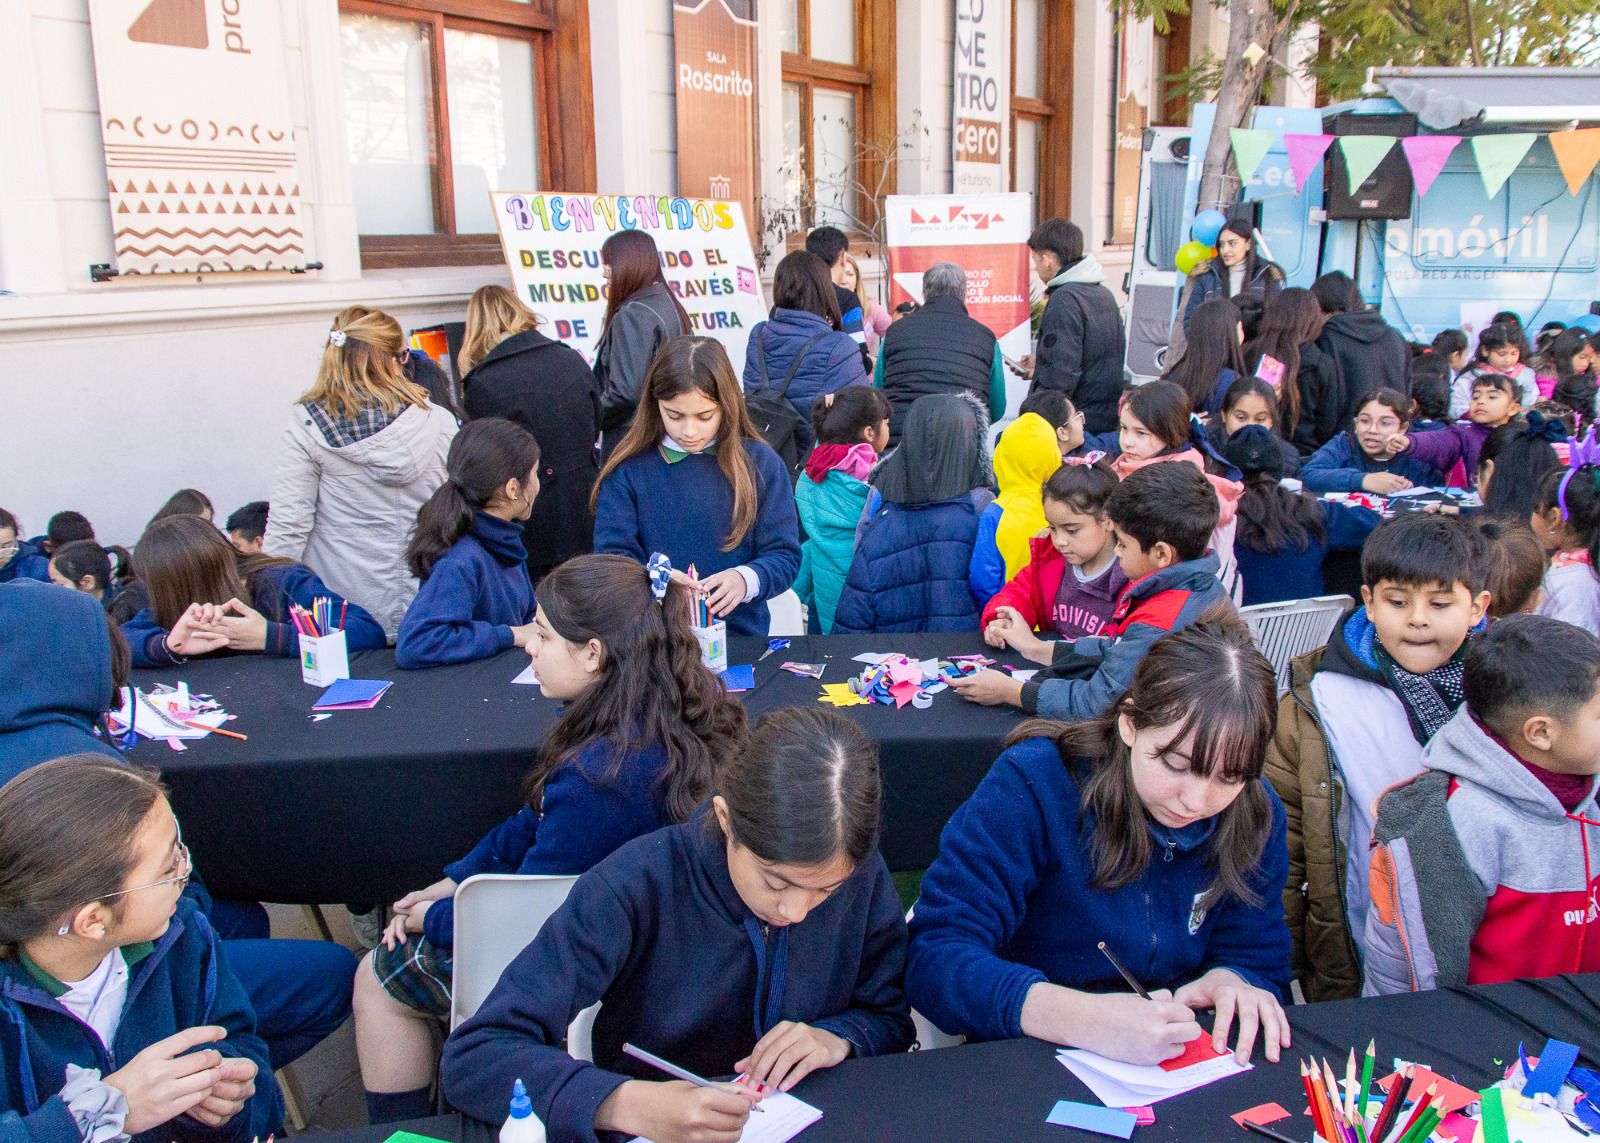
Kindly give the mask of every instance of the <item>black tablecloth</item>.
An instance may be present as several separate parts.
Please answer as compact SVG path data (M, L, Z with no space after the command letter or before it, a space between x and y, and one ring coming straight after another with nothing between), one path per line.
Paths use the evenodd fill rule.
M1581 1045L1583 1066L1596 1067L1600 1035L1600 974L1297 1007L1290 1011L1295 1043L1278 1065L1269 1065L1258 1053L1251 1071L1154 1105L1156 1124L1136 1129L1134 1143L1159 1139L1193 1142L1260 1139L1231 1123L1230 1115L1266 1102L1278 1102L1293 1115L1271 1126L1294 1139L1310 1141L1312 1133L1296 1063L1304 1054L1328 1057L1341 1077L1348 1053L1375 1038L1381 1078L1394 1056L1417 1061L1476 1090L1499 1078L1495 1060L1515 1060L1519 1041L1533 1054L1551 1036ZM1103 1139L1098 1135L1047 1125L1044 1121L1057 1099L1099 1103L1055 1058L1055 1047L1038 1041L1015 1040L849 1062L805 1080L794 1093L823 1110L824 1117L796 1138L802 1143L860 1143L867 1140L963 1141L1000 1140L1015 1143ZM327 1136L328 1143L381 1143L399 1126L454 1143L487 1143L493 1130L453 1115L407 1124Z
M210 694L238 719L228 725L249 741L210 736L175 754L163 742L140 740L130 757L162 769L195 861L218 896L296 903L383 903L441 877L443 865L464 855L487 830L517 809L520 783L558 709L533 686L510 685L530 660L519 650L474 663L422 671L399 671L389 650L353 654L353 677L394 681L378 707L311 721L311 706L321 691L301 682L297 661L258 656L195 661L176 668L136 671L133 682L142 688L183 679L196 694ZM882 850L893 869L916 869L932 861L943 824L984 775L1021 712L973 705L946 690L925 710L874 706L842 708L879 743L886 790ZM756 687L740 696L753 718L771 709L816 703L821 683L779 670L784 661L826 663L822 683L844 682L862 668L853 655L894 650L925 658L986 651L1003 663L1032 668L1016 655L997 655L975 635L795 637L790 648L758 661L765 639L731 639L730 662L755 664Z

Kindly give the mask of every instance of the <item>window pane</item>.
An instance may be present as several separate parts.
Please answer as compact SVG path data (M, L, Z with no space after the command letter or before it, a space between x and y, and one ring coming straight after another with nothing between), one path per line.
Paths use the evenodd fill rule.
M854 94L817 87L813 89L812 159L815 184L815 225L829 224L847 228L852 225L856 196L854 186L856 175L855 146L856 102Z
M1040 152L1042 137L1042 123L1038 120L1019 116L1015 121L1013 142L1015 165L1015 191L1030 193L1033 197L1033 218L1038 218L1038 198L1040 191Z
M528 40L445 29L447 107L449 112L456 230L462 234L495 233L496 226L488 195L491 190L532 191L542 189L538 171L533 46Z
M429 234L435 232L432 181L435 161L429 33L421 23L355 13L341 13L341 52L347 135L359 234Z
M1043 98L1040 55L1044 36L1043 21L1043 6L1040 0L1015 0L1015 38L1014 85L1016 95L1027 98Z
M802 90L799 84L785 83L783 87L783 169L785 201L791 203L799 202L804 182L804 139L802 131Z
M778 0L781 51L796 53L801 51L799 35L798 0Z
M856 0L810 0L810 56L814 59L853 65L857 63L856 38Z

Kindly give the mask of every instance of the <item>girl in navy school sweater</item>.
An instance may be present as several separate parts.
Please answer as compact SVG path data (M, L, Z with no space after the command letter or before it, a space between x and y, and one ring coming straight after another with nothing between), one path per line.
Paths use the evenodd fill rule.
M71 1143L130 1135L136 1143L243 1143L281 1128L283 1103L245 991L229 969L221 942L183 890L192 866L163 789L151 772L97 755L70 755L35 766L0 788L0 1139L12 1143Z
M345 631L348 652L383 647L388 643L381 627L364 609L337 596L305 565L279 558L241 556L213 525L196 515L174 515L152 522L136 545L134 563L151 603L122 626L136 667L166 666L211 653L257 652L289 657L299 654L299 633L289 617L291 603L310 609L317 598L328 598Z
M522 528L540 491L538 476L539 448L532 434L507 419L487 417L466 423L451 442L447 460L447 479L422 506L405 556L408 568L422 582L397 631L396 662L402 668L423 668L486 658L515 646L526 647L533 634L534 590L527 570Z
M584 876L526 950L509 966L479 1012L447 1042L440 1076L449 1103L482 1121L500 1120L515 1079L521 1078L552 1139L594 1141L601 1130L679 1140L693 1127L734 1139L763 1092L793 1088L805 1075L851 1057L904 1051L913 1036L902 982L906 938L899 900L875 843L882 795L875 747L843 716L813 708L779 709L758 722L747 744L718 775L711 805L686 822L627 844ZM709 1078L744 1073L744 1085L701 1088L671 1082L620 1052L627 1041ZM592 1064L566 1054L566 1029L578 1012L597 1001Z
M1269 1061L1289 1044L1289 1027L1280 1003L1290 981L1290 943L1281 899L1288 866L1283 807L1261 776L1277 705L1274 673L1236 617L1218 614L1156 641L1134 675L1129 691L1099 720L1071 725L1037 722L1021 726L976 792L950 819L916 905L907 980L914 1006L945 1031L988 1040L1028 1035L1144 1065L1172 1058L1202 1032L1193 1011L1215 1007L1214 1044L1224 1050L1234 1018L1238 1020L1237 1056L1247 1062L1259 1032ZM1097 943L1101 941L1146 988L1162 990L1145 1000L1132 992Z
M792 481L783 462L761 438L746 409L737 378L721 344L706 336L673 337L656 355L645 381L645 396L629 430L601 471L594 498L596 551L624 554L642 563L651 552L662 552L681 570L693 565L713 616L726 620L729 634L766 635L770 623L766 600L788 589L799 574L800 548Z
M1386 388L1376 390L1361 398L1352 428L1328 441L1303 463L1299 476L1306 490L1315 493L1364 491L1386 496L1416 486L1440 486L1444 478L1438 469L1392 447L1393 438L1409 433L1411 400L1399 393Z
M617 555L583 555L561 564L541 581L533 638L527 645L543 696L569 704L541 746L525 787L525 804L446 871L441 881L399 899L381 945L368 955L356 977L356 1041L373 1124L426 1116L432 1105L429 1090L436 1063L432 1024L449 1013L453 939L453 894L459 882L478 873L581 874L627 841L673 822L685 821L710 791L713 773L744 741L744 707L725 695L721 681L704 666L691 625L689 592L669 583L670 565L657 554L648 569Z

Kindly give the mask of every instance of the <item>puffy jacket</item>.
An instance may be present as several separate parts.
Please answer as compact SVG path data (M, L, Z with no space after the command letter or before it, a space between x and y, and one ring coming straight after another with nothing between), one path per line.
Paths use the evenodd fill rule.
M504 417L532 432L540 447L539 492L522 532L529 574L536 582L559 563L592 550L593 524L588 505L598 473L595 445L598 437L598 386L589 367L577 351L532 329L504 339L475 364L464 380L464 405L469 418Z
M977 631L980 611L967 581L980 513L993 496L987 489L977 489L960 498L908 507L882 500L874 493L835 615L834 633Z
M906 415L917 398L933 394L969 391L988 410L991 423L1004 416L1006 397L1002 357L996 337L985 325L968 315L963 300L950 296L935 296L914 313L892 324L885 334L873 381L889 399L891 443L898 443Z
M827 472L820 482L802 474L794 491L800 522L807 537L802 546L801 565L794 589L813 615L822 634L833 632L837 607L855 555L856 533L871 492L870 484L837 469Z
M785 377L806 344L812 341L788 385L785 396L808 427L811 423L811 408L817 398L853 384L870 383L858 345L848 334L834 330L825 319L809 312L775 307L770 320L756 324L748 340L742 381L746 395L765 388L782 389ZM761 366L764 356L767 378L763 384Z
M1093 255L1087 255L1060 273L1046 287L1047 300L1040 321L1031 392L1049 388L1063 392L1084 416L1086 432L1098 434L1117 430L1118 406L1124 387L1124 324L1116 299L1104 284L1104 272Z
M1315 493L1360 491L1365 476L1375 473L1394 473L1410 480L1417 486L1440 486L1445 480L1439 470L1408 453L1402 453L1385 462L1374 461L1363 452L1352 433L1344 432L1332 439L1302 463L1299 477L1307 490ZM1422 436L1413 436L1413 442Z
M333 591L370 612L391 640L418 588L404 563L404 551L420 507L446 478L446 455L457 428L455 417L439 405L411 405L378 433L339 448L329 443L303 405L296 405L283 435L263 551L268 554L312 566Z
M1405 341L1375 309L1332 314L1327 320L1316 343L1321 350L1333 357L1338 364L1344 387L1344 403L1340 426L1353 424L1362 397L1380 388L1389 388L1405 396L1410 396L1410 351Z
M1191 276L1191 286L1182 317L1183 330L1187 332L1193 312L1202 303L1213 298L1232 298L1245 317L1247 326L1253 326L1260 316L1268 299L1282 288L1284 276L1280 268L1270 261L1259 261L1255 272L1248 282L1243 282L1238 295L1230 295L1227 288L1229 269L1218 260L1210 260L1195 268Z
M593 371L600 391L599 423L602 433L602 456L609 456L631 423L642 393L645 375L654 356L666 341L687 332L668 286L655 282L636 293L619 308L597 342Z

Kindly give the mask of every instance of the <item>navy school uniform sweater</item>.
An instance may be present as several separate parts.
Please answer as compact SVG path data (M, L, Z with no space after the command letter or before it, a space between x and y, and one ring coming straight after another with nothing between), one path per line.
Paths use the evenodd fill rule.
M1300 471L1300 478L1306 490L1316 493L1361 491L1363 477L1372 473L1387 472L1403 476L1419 486L1442 486L1445 478L1436 468L1407 454L1400 454L1386 462L1374 461L1363 452L1352 433L1344 432L1330 440L1304 461Z
M152 943L124 948L131 970L122 1019L108 1050L94 1030L57 1001L63 986L15 957L0 962L0 1143L81 1143L81 1134L60 1095L68 1063L99 1071L102 1079L128 1063L139 1051L186 1028L219 1025L227 1031L225 1039L200 1046L228 1057L249 1059L257 1065L254 1094L235 1118L215 1130L183 1116L133 1137L134 1143L244 1143L282 1128L283 1104L249 1000L229 968L219 939L191 899L181 898L167 931Z
M1382 520L1379 514L1365 507L1323 501L1320 506L1325 532L1322 540L1311 534L1305 551L1297 551L1292 546L1276 552L1262 552L1250 547L1242 536L1236 534L1234 551L1243 583L1243 606L1316 597L1324 593L1323 561L1328 552L1359 551L1367 538Z
M478 510L469 531L440 556L406 612L396 635L396 664L405 669L423 668L488 658L515 645L512 627L532 622L535 610L534 590L527 569L521 522L510 522Z
M628 1041L707 1077L726 1076L768 1030L785 1020L807 1023L847 1039L858 1057L903 1051L914 1035L902 985L906 935L900 904L881 856L873 852L838 890L796 926L764 927L744 904L730 880L724 840L704 811L687 822L630 842L579 879L566 901L508 968L479 1011L449 1037L440 1067L443 1092L453 1106L480 1120L499 1122L514 1081L520 1077L552 1139L594 1141L594 1111L628 1078L661 1080L660 1074L620 1053ZM593 1030L594 1063L574 1060L563 1047L569 1021L594 1001L602 1001Z
M34 580L50 583L49 572L49 558L32 541L19 539L17 550L6 564L0 567L0 584L22 580Z
M716 572L745 565L754 571L758 582L757 592L725 618L729 635L766 635L770 623L766 601L791 587L798 574L801 552L792 481L782 460L765 442L746 440L743 444L755 469L758 498L757 516L742 541L730 551L722 550L731 529L734 491L710 451L690 456L657 447L624 462L602 482L596 511L595 551L624 554L644 563L654 551L667 555L675 569L686 571L692 563L702 580Z
M268 624L263 654L288 657L299 655L299 633L288 617L291 602L310 610L318 597L330 599L335 616L343 613L347 652L387 647L387 638L381 626L364 608L337 595L307 566L296 563L265 567L251 576L248 585L251 606L267 618ZM176 655L165 646L168 630L157 623L152 609L147 607L121 626L132 652L133 667L150 667L174 665L186 661L186 657Z
M1216 818L1175 830L1147 821L1155 848L1149 867L1136 881L1114 892L1092 887L1094 818L1082 807L1079 782L1051 739L1035 738L1005 750L970 799L958 809L942 832L939 854L924 876L911 930L907 983L912 1005L946 1032L993 1040L1020 1036L1022 1004L1030 987L1042 981L1093 992L1126 992L1126 984L1096 946L1103 939L1146 988L1176 988L1218 967L1231 969L1248 982L1286 997L1290 978L1290 940L1283 913L1282 890L1288 871L1284 808L1268 785L1260 783L1271 808L1271 825L1262 855L1249 880L1261 903L1255 906L1230 895L1202 909L1204 894L1214 878L1207 854ZM1097 760L1080 760L1079 767L1105 764Z
M557 766L547 778L539 808L525 806L487 834L463 859L445 867L445 875L459 883L476 874L582 874L630 840L672 823L661 780L668 761L665 749L659 743L623 753L619 760L614 744L604 739L586 744L572 759ZM453 945L453 897L438 900L425 912L424 929L428 941L439 948Z

